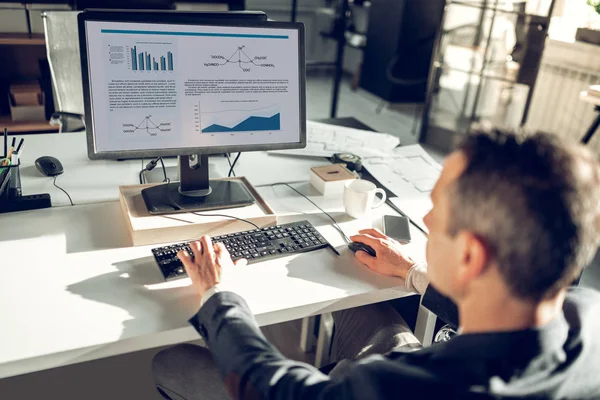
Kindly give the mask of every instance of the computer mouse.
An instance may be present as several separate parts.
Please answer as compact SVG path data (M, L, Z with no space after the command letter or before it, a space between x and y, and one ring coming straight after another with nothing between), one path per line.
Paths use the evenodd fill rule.
M348 244L348 248L353 252L355 253L360 250L365 252L372 256L372 257L376 257L376 251L371 247L370 246L360 242L352 242Z
M35 161L35 165L40 172L46 176L54 176L62 174L64 172L63 167L59 160L54 157L50 156L44 156L39 158Z

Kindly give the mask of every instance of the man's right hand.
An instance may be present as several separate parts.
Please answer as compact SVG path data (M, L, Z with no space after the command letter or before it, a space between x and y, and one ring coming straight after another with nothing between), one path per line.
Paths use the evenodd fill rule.
M396 277L400 277L405 279L411 267L417 264L411 258L402 251L402 245L397 241L387 236L377 229L367 229L359 231L359 235L352 236L350 239L354 242L360 242L370 246L376 251L376 257L371 256L365 252L361 251L356 252L357 259L372 270L382 275Z

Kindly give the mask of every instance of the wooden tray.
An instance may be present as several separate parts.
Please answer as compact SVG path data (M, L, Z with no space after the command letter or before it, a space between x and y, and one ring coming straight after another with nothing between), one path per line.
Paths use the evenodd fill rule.
M233 180L243 183L257 202L251 206L221 210L203 211L199 215L191 213L180 213L161 215L149 215L141 193L142 189L157 185L154 184L119 186L119 196L121 207L133 246L137 246L194 240L204 235L216 236L230 233L255 229L252 225L235 219L219 216L214 214L223 214L245 219L252 222L261 227L277 225L277 218L273 210L244 177L223 178L223 180Z

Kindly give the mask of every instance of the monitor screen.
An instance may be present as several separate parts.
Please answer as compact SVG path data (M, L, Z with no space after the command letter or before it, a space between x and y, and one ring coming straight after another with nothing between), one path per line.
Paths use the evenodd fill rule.
M198 154L302 147L305 141L304 66L303 33L298 24L261 22L216 25L204 24L197 25L155 22L148 23L92 20L84 20L85 36L83 66L87 129L90 158L120 158L147 156Z

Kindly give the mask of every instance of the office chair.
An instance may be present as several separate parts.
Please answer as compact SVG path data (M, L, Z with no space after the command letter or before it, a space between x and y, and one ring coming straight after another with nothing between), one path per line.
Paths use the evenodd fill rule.
M50 119L50 124L59 126L59 132L73 132L85 130L83 115L84 111L82 81L81 76L80 57L77 20L78 11L47 11L42 13L44 28L48 61L50 69L55 106L56 111Z

